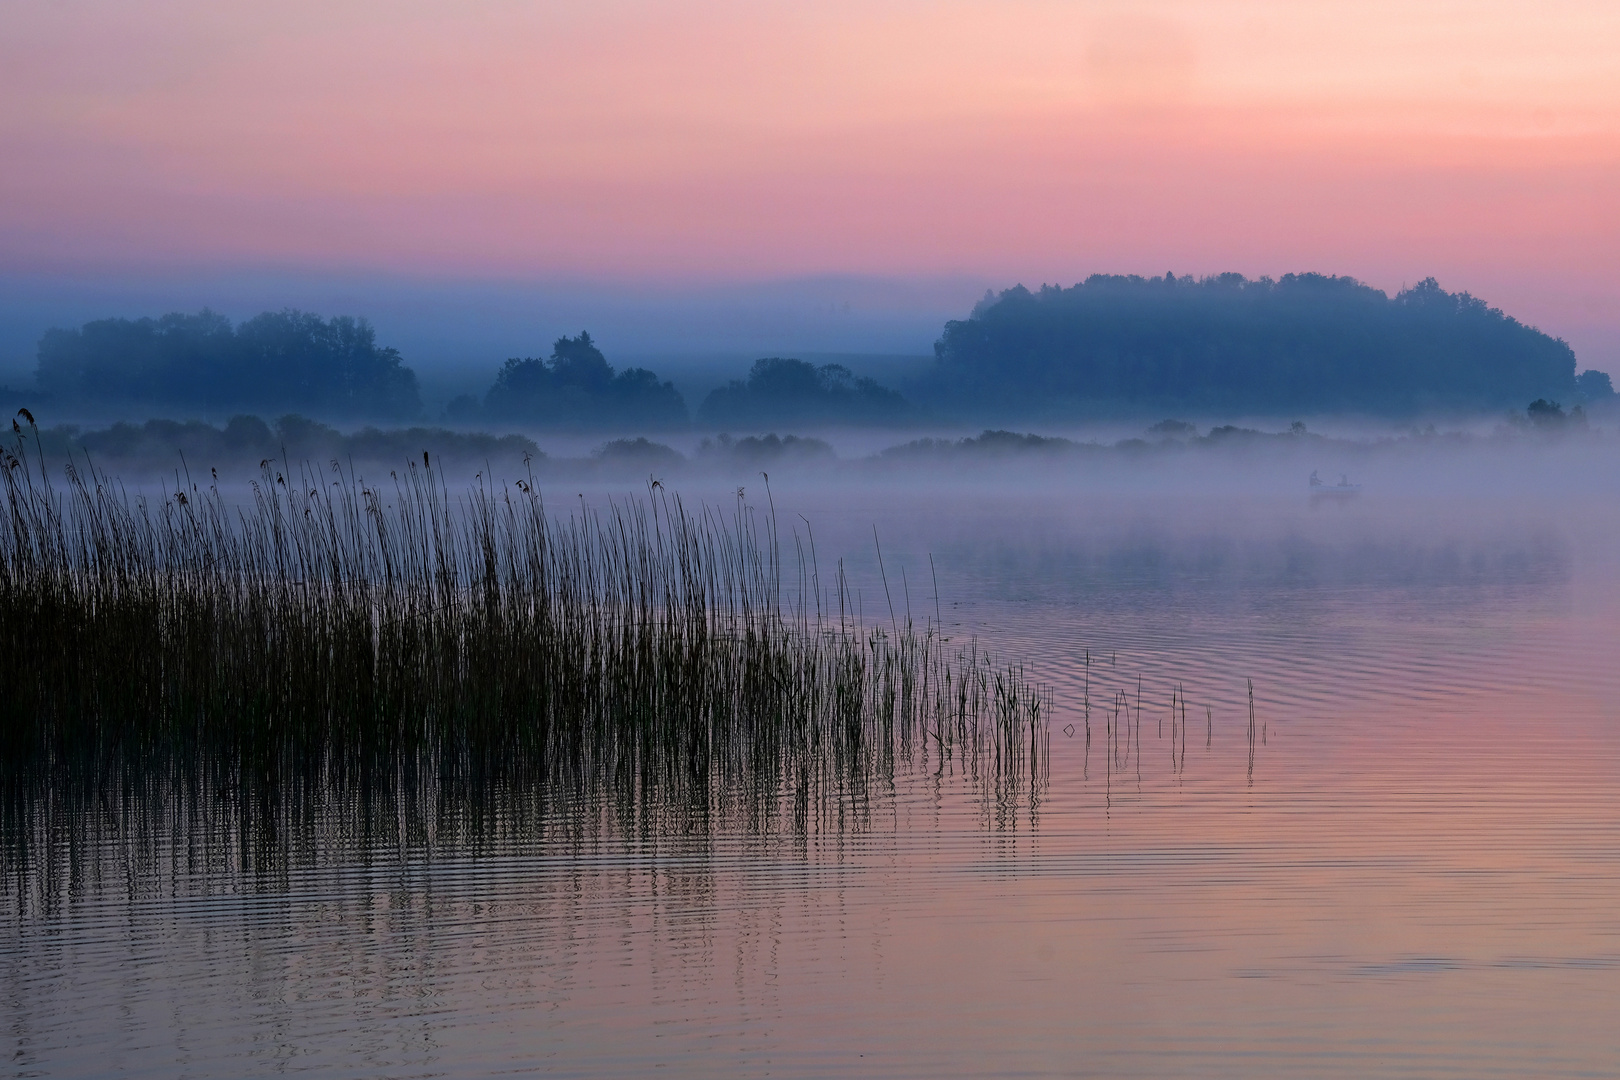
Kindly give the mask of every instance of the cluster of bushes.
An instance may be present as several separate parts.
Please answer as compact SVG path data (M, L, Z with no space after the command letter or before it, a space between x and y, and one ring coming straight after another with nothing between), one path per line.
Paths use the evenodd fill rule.
M753 467L836 461L836 454L831 445L821 439L791 435L781 436L773 433L762 436L749 436L738 439L723 433L713 439L703 438L696 449L699 460L717 461Z
M834 449L823 440L792 435L782 436L773 434L735 438L728 434L702 439L696 448L695 459L707 467L740 468L750 472L763 468L780 468L833 463L838 460ZM590 463L610 467L619 472L649 470L653 472L678 468L689 459L671 447L640 437L611 440L592 452Z
M120 422L103 429L85 431L65 424L41 432L43 448L54 454L87 454L93 461L120 470L148 473L228 465L234 474L268 460L291 464L337 462L394 469L419 458L425 450L453 466L475 468L487 461L499 461L508 465L545 458L535 442L523 436L460 432L428 427L381 429L369 426L347 435L328 425L291 413L271 423L253 415L240 415L219 426L200 421L151 420L141 424Z
M1587 418L1583 407L1577 404L1567 414L1559 402L1542 399L1538 399L1528 405L1522 418L1522 422L1534 428L1547 431L1557 431L1572 427L1583 428L1587 425Z
M40 432L41 448L57 459L84 456L117 475L146 476L192 472L195 481L214 467L230 469L228 478L241 479L256 473L261 462L271 462L278 468L334 462L368 471L398 469L430 452L434 464L469 473L493 465L504 475L519 475L527 466L544 475L642 476L679 470L689 459L678 450L645 437L612 439L578 460L548 457L529 437L513 434L500 435L418 426L388 429L369 427L347 434L310 418L290 413L270 422L253 415L239 415L222 424L156 419L140 423L118 422L104 428L86 430L74 425L55 425ZM773 434L735 438L727 434L701 440L695 457L707 466L750 470L837 462L832 446L816 438Z
M665 469L678 466L686 460L680 452L669 446L649 440L644 437L613 439L593 451L591 456L593 463L614 467L628 467L634 470L646 469L650 470Z
M899 460L943 456L1004 457L1015 455L1050 455L1066 453L1088 446L1095 449L1095 444L1084 444L1060 437L1049 437L998 429L983 431L979 436L956 439L926 438L915 440L880 451L880 459Z
M1046 285L1034 292L1019 286L983 300L968 319L949 322L937 346L931 388L936 398L964 410L1071 416L1168 407L1255 414L1301 410L1409 413L1427 409L1502 408L1534 398L1606 390L1602 373L1588 372L1577 383L1575 355L1568 345L1521 323L1467 294L1448 294L1431 278L1392 297L1351 278L1306 274L1248 280L1236 273L1201 279L1096 275L1068 289Z

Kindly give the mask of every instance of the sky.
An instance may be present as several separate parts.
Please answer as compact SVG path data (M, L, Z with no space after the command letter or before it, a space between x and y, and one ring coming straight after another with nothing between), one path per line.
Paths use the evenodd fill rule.
M1583 0L1433 2L933 0L480 2L437 0L6 0L0 15L0 352L22 353L48 322L209 304L243 316L268 307L345 305L444 357L572 329L586 319L607 347L644 354L785 348L926 353L943 318L964 314L986 287L1077 281L1092 273L1340 272L1392 291L1433 274L1573 343L1583 365L1620 371L1620 3Z

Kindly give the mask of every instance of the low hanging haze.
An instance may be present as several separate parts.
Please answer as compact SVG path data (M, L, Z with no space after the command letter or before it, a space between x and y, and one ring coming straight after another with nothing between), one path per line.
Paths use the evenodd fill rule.
M507 354L544 352L551 337L588 327L613 357L814 352L926 353L945 318L963 316L986 287L1075 282L1092 273L1347 273L1389 291L1431 275L1571 342L1584 365L1620 372L1620 8L1613 0L1058 2L1048 0L583 2L10 0L0 7L0 362L21 368L47 325L208 305L238 317L285 306L370 316L410 362L497 365Z

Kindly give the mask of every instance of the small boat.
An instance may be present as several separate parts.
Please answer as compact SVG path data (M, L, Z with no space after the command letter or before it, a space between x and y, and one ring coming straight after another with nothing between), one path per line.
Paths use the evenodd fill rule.
M1352 495L1358 493L1362 490L1362 485L1358 483L1351 483L1348 479L1347 474L1341 474L1340 480L1337 484L1329 485L1320 478L1317 471L1313 470L1309 479L1310 492L1314 495Z

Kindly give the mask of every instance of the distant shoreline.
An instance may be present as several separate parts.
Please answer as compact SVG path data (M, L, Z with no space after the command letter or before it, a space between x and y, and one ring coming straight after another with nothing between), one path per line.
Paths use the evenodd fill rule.
M40 447L54 464L86 459L112 474L155 476L190 470L194 477L214 469L257 475L260 462L353 464L371 470L402 468L428 454L435 464L470 475L490 469L509 479L529 470L542 479L632 480L666 476L751 475L760 470L849 476L936 469L981 471L1233 454L1358 455L1407 448L1501 448L1608 439L1614 432L1577 410L1480 417L1489 430L1413 426L1406 431L1347 436L1317 433L1299 421L1275 431L1226 423L1203 428L1170 419L1123 438L1083 437L989 428L972 435L905 438L906 431L860 432L865 449L840 452L829 432L703 436L682 451L661 433L611 438L575 433L550 445L534 433L456 430L438 426L365 427L346 431L293 414L271 422L244 415L222 424L155 419L139 423L120 422L99 428L57 423L37 429Z

